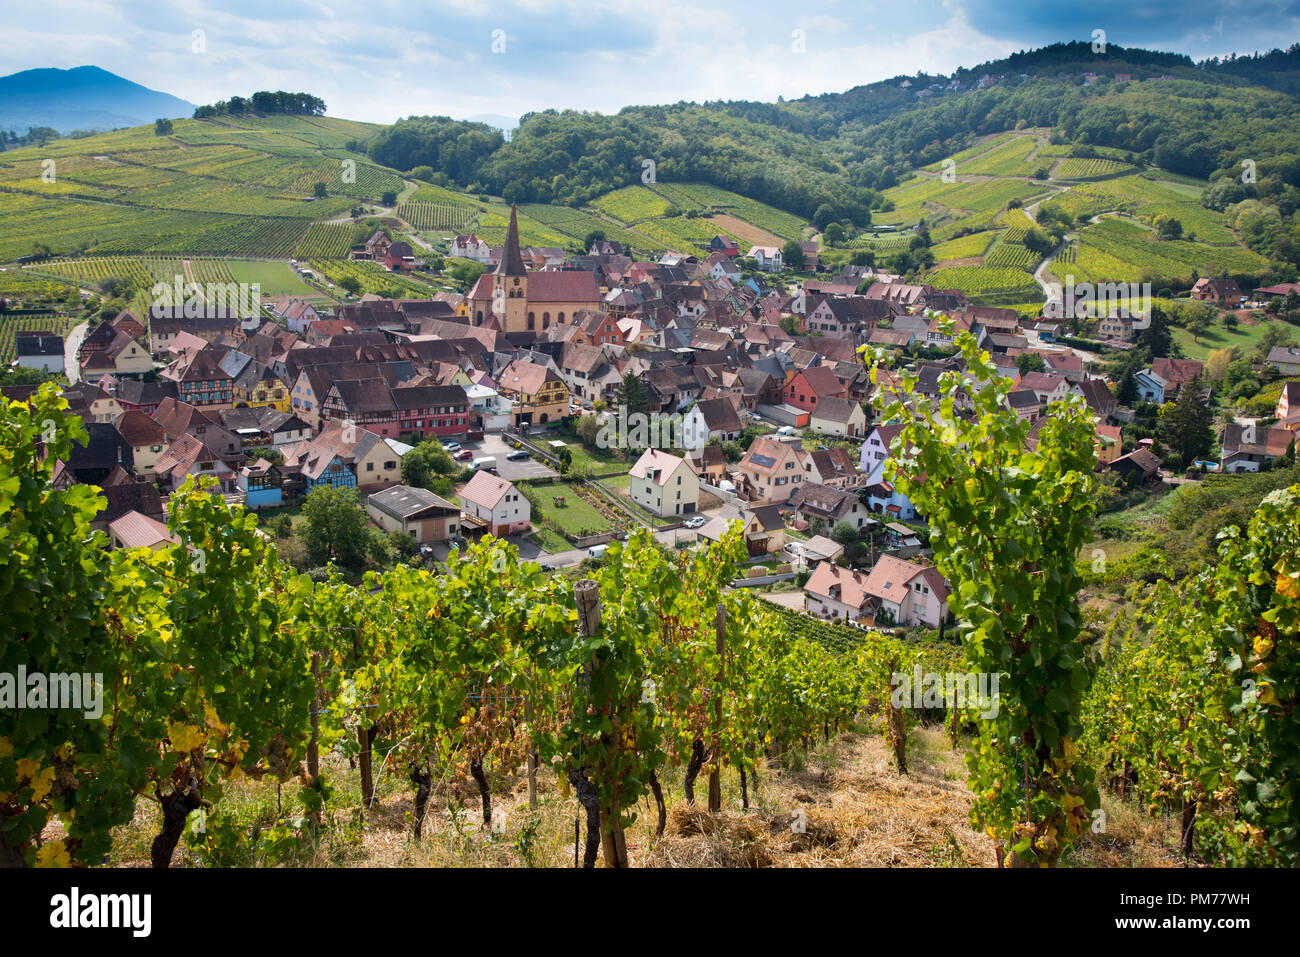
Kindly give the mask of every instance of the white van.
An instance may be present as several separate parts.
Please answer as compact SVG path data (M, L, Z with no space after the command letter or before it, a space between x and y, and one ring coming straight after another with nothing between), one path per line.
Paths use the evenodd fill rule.
M776 430L777 434L784 436L790 436L795 434L795 428L787 425L781 427Z
M497 467L497 461L495 457L480 457L472 460L472 467L476 470L495 470Z
M609 544L601 544L589 547L587 551L588 557L594 559L602 557L609 547Z

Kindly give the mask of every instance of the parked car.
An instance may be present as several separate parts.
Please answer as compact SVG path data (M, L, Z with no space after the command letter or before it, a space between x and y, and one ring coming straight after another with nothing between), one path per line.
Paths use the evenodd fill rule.
M530 454L524 450L514 450L507 454L506 458L510 461L520 461L530 459Z
M780 427L776 430L777 434L784 436L790 436L795 434L795 428L789 425Z
M470 461L474 456L473 451L468 449L461 449L453 454L453 459L460 461Z
M460 443L454 441L443 444L443 448L449 453L459 451L462 447Z
M545 563L540 564L540 569L544 572L552 572L556 571L556 566Z
M697 515L688 519L683 523L683 527L690 529L695 529L701 527L706 524L706 519L702 516Z
M452 547L463 551L467 546L467 541L462 537L457 535L455 536L451 536L448 540L449 545Z

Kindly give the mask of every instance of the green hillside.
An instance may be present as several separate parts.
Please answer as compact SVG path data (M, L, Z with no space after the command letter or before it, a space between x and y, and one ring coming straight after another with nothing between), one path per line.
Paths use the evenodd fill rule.
M358 201L377 201L385 190L403 188L402 177L345 148L346 144L373 136L378 126L322 117L176 119L172 135L158 136L151 125L0 153L0 213L6 224L0 235L0 260L11 260L44 247L55 254L172 252L176 253L289 256L313 222L345 216ZM313 198L315 183L324 183L329 196Z

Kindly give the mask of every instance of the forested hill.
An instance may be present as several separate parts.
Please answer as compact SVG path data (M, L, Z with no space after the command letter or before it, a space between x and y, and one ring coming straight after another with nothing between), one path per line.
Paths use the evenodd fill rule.
M1300 71L1300 46L1259 56L1194 63L1184 55L1108 46L1104 54L1093 53L1089 43L1070 43L1025 52L943 76L900 77L836 93L777 103L735 101L629 107L614 115L549 110L526 115L509 143L487 126L434 117L412 117L393 124L367 145L371 156L380 163L405 171L425 164L457 186L483 190L518 202L581 204L612 189L639 182L651 159L659 181L704 181L812 218L819 205L830 204L841 218L863 224L884 201L879 192L904 179L911 170L962 150L981 135L1027 126L1051 128L1061 142L1123 150L1131 161L1202 179L1239 173L1241 159L1254 159L1260 171L1259 193L1266 197L1300 184L1300 102L1293 94Z

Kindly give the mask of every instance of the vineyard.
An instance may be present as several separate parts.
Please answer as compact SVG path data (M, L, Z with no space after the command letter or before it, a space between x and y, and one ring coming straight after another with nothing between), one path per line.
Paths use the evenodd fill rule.
M61 711L37 712L39 721L0 719L0 787L20 800L17 816L5 805L7 845L36 863L98 862L141 795L154 795L164 826L151 852L155 866L166 866L179 839L210 853L231 836L220 798L240 775L302 781L296 791L318 821L329 812L332 788L321 769L321 755L352 755L360 765L363 806L374 798L376 771L401 767L416 786L410 827L418 840L434 789L461 779L476 790L484 828L492 828L495 795L521 769L547 768L572 786L588 821L585 863L628 866L623 836L643 799L661 795L660 776L683 772L688 796L698 776L712 811L720 807L722 769L740 771L744 805L771 755L793 757L845 727L864 709L894 715L885 724L903 763L904 714L888 706L890 674L919 660L919 653L892 638L868 634L842 653L785 632L774 614L749 595L724 591L745 553L740 530L696 557L659 549L647 531L613 547L593 581L573 585L521 560L513 547L487 536L441 576L403 566L368 578L364 590L332 578L316 582L289 569L256 531L256 520L191 484L171 498L170 523L180 542L170 549L109 552L83 532L96 506L76 489L56 492L59 502L33 512L41 524L6 546L6 556L47 530L70 542L64 561L80 569L81 584L9 605L16 632L39 640L0 643L0 663L10 667L18 650L53 669L69 654L118 682L105 699L128 695L131 705L89 722ZM49 394L25 420L17 407L5 408L23 437L21 467L47 475L69 439L59 439L48 462L37 458L35 441L45 417L64 424ZM63 817L62 836L43 834L46 819ZM53 772L76 768L76 789ZM85 622L72 629L48 624L66 617ZM201 807L202 832L185 828Z
M42 305L67 302L70 298L74 306L79 302L73 285L62 280L45 277L23 269L13 267L0 270L0 299L8 299L11 304Z
M464 229L472 220L475 214L469 207L447 203L408 202L398 206L396 214L417 230L426 231L458 231Z
M370 228L360 225L313 223L292 254L298 259L326 258L345 259L354 245L365 241L370 233Z
M375 127L319 117L279 117L177 121L172 137L158 138L151 126L62 140L43 147L7 151L0 165L0 213L7 225L0 243L0 261L29 254L41 243L57 255L152 253L290 257L314 220L330 219L348 211L358 198L377 199L386 189L402 190L402 177L341 149L349 139L369 137ZM44 160L54 161L54 181L43 182ZM325 183L328 195L318 199L312 196L315 183Z
M1130 164L1103 158L1067 158L1062 160L1053 168L1053 175L1058 179L1083 180L1113 176L1134 170Z
M354 277L360 284L360 295L372 293L390 298L426 298L438 291L430 284L413 277L392 272L379 263L367 261L333 260L314 259L310 261L310 267L319 276L336 285L345 277Z
M598 210L626 224L635 225L643 221L660 217L676 209L671 202L661 195L643 186L630 186L609 193L595 200L592 205Z
M703 184L679 184L657 183L651 189L685 212L695 209L729 214L785 240L803 238L806 224L797 217L771 206L729 191Z
M1004 405L1005 383L968 334L958 339L972 377L944 383L945 400L903 429L929 479L900 472L900 488L930 515L937 566L954 581L950 607L963 624L961 647L822 623L727 587L746 559L741 528L696 554L660 548L647 530L613 546L584 582L547 574L491 535L454 557L444 575L402 565L351 586L329 571L305 576L284 563L253 517L191 482L171 497L167 520L178 541L162 549L110 550L88 526L99 506L87 486L51 487L52 468L85 433L47 386L28 404L0 404L11 456L0 462L0 484L15 491L1 503L0 568L42 559L46 578L0 577L11 626L0 640L0 668L107 675L99 717L61 708L0 710L0 852L6 860L49 866L100 864L136 820L157 822L146 857L166 868L183 842L188 859L216 867L249 860L292 864L320 833L347 826L353 836L394 817L395 776L410 781L400 819L413 848L432 830L507 837L527 859L544 775L547 805L569 809L582 823L574 864L628 867L631 827L652 844L669 839L666 793L680 782L685 804L673 806L674 830L710 815L759 811L765 821L798 820L802 803L772 811L774 777L846 731L879 733L891 758L867 788L905 781L918 721L933 720L968 757L972 826L997 842L998 861L1055 866L1086 838L1101 809L1097 783L1142 814L1180 816L1183 855L1215 864L1294 866L1300 859L1300 796L1289 765L1300 746L1293 636L1300 627L1300 489L1269 494L1246 530L1221 542L1218 564L1180 584L1150 587L1135 613L1109 617L1105 636L1088 633L1077 600L1079 555L1093 510L1095 448L1088 414L1078 402L1053 415L1032 454L1023 448L1028 426ZM996 702L900 694L900 674L1000 673ZM267 830L239 814L239 795L262 780L301 815ZM905 372L895 393L876 400L883 415L916 384ZM975 405L970 420L947 412L958 389ZM986 534L964 532L977 513Z
M0 314L0 369L7 369L15 357L15 341L16 333L23 330L33 330L48 331L64 337L75 324L75 319L65 316L42 315L17 317Z
M968 296L989 303L1019 303L1042 297L1040 289L1029 271L1002 266L956 266L939 268L928 275L926 281L938 288L957 288Z
M1032 176L1038 166L1037 162L1028 159L1035 152L1038 142L1034 136L1025 136L1013 139L979 156L957 166L956 171L959 175Z
M996 235L990 232L980 232L945 241L934 246L932 250L936 260L941 262L947 260L959 259L984 255ZM871 248L879 248L876 243L870 243Z
M586 236L595 231L603 232L607 240L619 242L636 249L653 248L653 244L647 236L624 229L606 220L583 211L563 206L535 204L528 204L520 209L521 217L525 215L531 220L563 236L565 242L585 240Z

